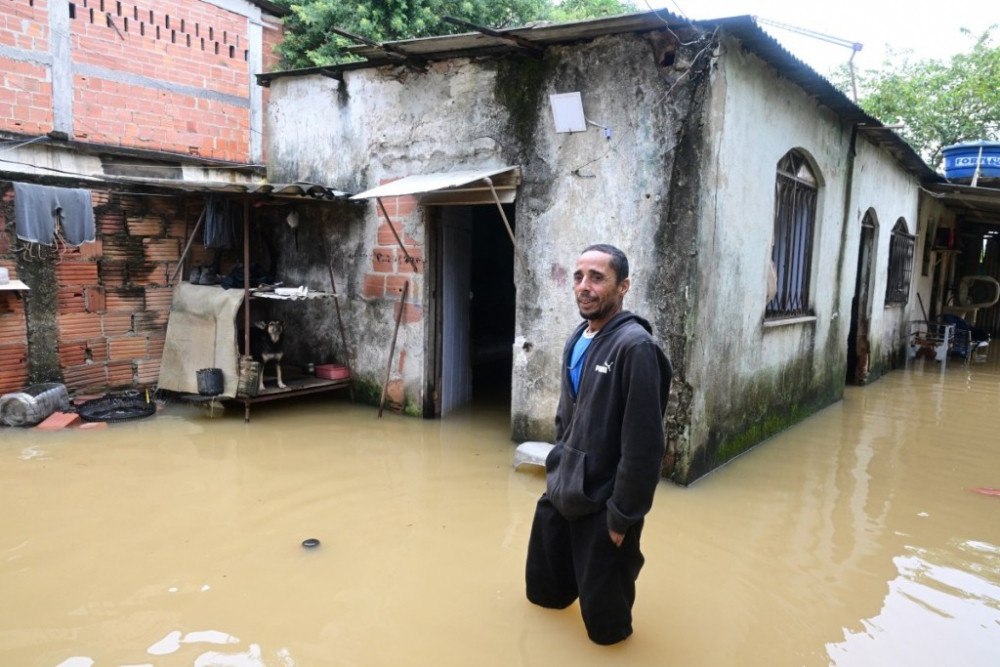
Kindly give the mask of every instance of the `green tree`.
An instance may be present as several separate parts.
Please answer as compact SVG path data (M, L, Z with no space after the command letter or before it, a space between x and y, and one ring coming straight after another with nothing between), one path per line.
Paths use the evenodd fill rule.
M442 16L451 16L496 29L509 28L540 20L576 20L635 11L635 6L628 0L565 0L557 6L552 0L366 0L276 0L294 12L285 20L286 36L278 51L282 57L281 67L292 68L328 65L353 60L347 49L356 43L329 31L333 27L379 42L463 32L467 30L443 21Z
M637 5L627 0L623 1L617 0L563 0L551 7L548 18L555 22L564 22L624 14L638 11Z
M911 60L910 52L892 53L881 69L864 70L858 74L859 105L866 111L887 125L905 124L899 132L933 168L940 169L943 161L942 147L972 140L1000 140L1000 48L993 41L995 25L976 38L968 30L962 31L972 42L970 49L947 60ZM844 66L834 74L834 82L845 92L850 91L850 76Z

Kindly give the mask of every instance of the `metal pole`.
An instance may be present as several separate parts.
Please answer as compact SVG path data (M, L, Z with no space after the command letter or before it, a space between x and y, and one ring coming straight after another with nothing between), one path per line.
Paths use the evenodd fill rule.
M518 246L513 232L502 206L501 202L490 178L487 177L482 180L489 186L513 246L517 258L523 270L526 272L528 271L527 266Z
M408 262L412 266L415 273L419 272L414 261L413 260L406 249L393 225L389 216L380 198L376 198L377 203L399 246L402 250Z
M387 366L386 377L381 396L378 414L378 418L381 418L383 411L387 393L387 388L390 377L398 331L404 308L409 286L409 280L405 281L401 295L399 310L397 314L394 332L390 349L389 360Z
M335 307L342 344L344 351L344 363L347 368L350 377L353 378L353 374L350 362L350 352L346 340L345 330L343 324L335 280L330 259L329 246L324 229L321 225L320 232L322 240L324 259L329 272ZM349 391L352 402L354 401L353 382L349 387Z
M858 99L857 88L855 70L853 60L859 49L855 48L848 62L851 79L853 102L857 105Z
M187 255L199 229L206 216L207 206L203 208L203 209L201 214L181 255L176 268L168 283L172 285L178 274L181 270L184 264Z

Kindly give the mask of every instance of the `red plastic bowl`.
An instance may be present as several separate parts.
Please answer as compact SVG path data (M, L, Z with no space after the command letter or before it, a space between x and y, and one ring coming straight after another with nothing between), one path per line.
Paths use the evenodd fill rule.
M326 364L322 365L317 365L315 369L315 375L320 378L334 380L341 379L345 379L349 377L349 371L346 366L333 364Z

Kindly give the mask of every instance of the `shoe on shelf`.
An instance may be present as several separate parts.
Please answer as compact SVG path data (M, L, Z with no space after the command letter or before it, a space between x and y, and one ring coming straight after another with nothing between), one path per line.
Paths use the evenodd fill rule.
M195 266L191 271L189 278L189 283L193 285L200 284L201 277L203 272L203 267L199 266Z
M199 284L209 286L218 284L219 282L218 276L213 272L212 272L210 267L205 267L202 272L200 279Z

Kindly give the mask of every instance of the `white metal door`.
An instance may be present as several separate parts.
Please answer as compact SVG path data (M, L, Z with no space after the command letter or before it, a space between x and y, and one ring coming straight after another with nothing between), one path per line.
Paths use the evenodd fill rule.
M443 225L441 290L442 296L442 327L441 412L442 416L469 401L472 395L472 383L470 323L471 255L472 212L470 207L464 206L443 207L441 220Z

